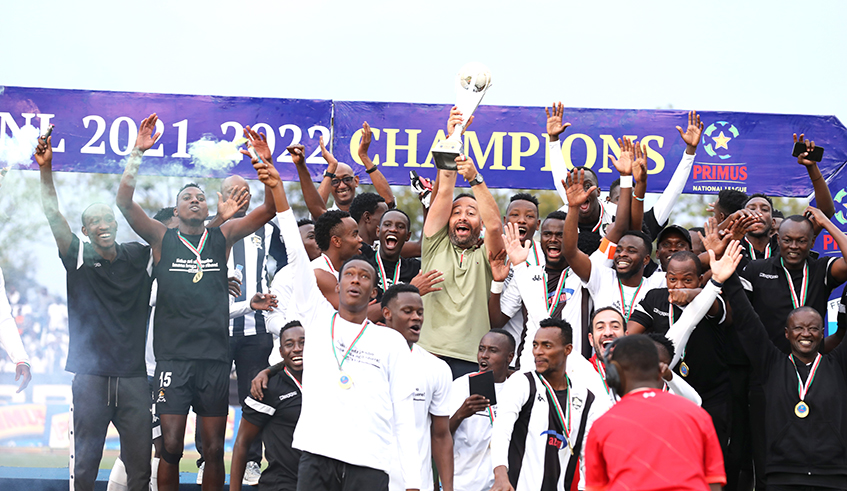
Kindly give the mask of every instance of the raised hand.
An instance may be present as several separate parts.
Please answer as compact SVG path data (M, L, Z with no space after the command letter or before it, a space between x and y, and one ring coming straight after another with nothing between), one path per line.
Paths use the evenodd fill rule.
M52 144L51 146L52 135L45 140L39 137L34 156L40 168L42 167L49 166L52 162ZM5 172L3 172L4 176Z
M763 216L760 212L756 212L742 208L728 217L722 225L724 225L722 233L729 236L732 240L742 240L746 234L755 224L763 221Z
M825 228L825 224L830 221L822 211L817 208L808 205L804 211L804 215L810 220L815 227L816 230Z
M153 113L142 121L139 126L135 146L134 148L142 152L149 150L161 135L161 133L157 133L153 134L158 120L156 113Z
M669 296L669 303L680 306L684 306L689 304L699 293L702 290L698 288L696 289L672 289L668 290Z
M298 166L305 165L305 146L298 144L287 147L287 151L289 152L292 158L293 163Z
M714 254L719 257L723 254L725 249L731 238L730 234L721 234L717 221L714 217L709 217L704 225L705 234L698 232L698 234L705 249L714 251Z
M258 292L251 298L250 305L251 309L256 310L271 311L278 306L278 301L276 296L272 294L267 294Z
M739 240L732 240L720 260L715 260L715 251L708 249L707 251L710 257L710 266L712 273L712 278L719 283L723 283L732 275L739 263L741 258L741 248Z
M460 110L454 105L451 109L447 125L447 135L448 139L452 134L454 130L457 125L461 125L462 121L462 114ZM466 131L473 121L474 117L472 115L465 126L462 130L462 134Z
M261 162L253 157L252 162L254 168L257 172L258 178L262 183L271 188L281 185L281 179L278 172L275 167L263 158L262 158ZM289 150L292 154L292 158L295 154L290 150L294 147L289 147ZM302 150L300 156L302 157Z
M248 144L253 147L257 154L266 161L271 162L272 160L272 155L266 140L266 135L262 133L258 133L248 126L243 129L245 138L248 140ZM241 149L240 152L252 158L252 155L246 150Z
M321 150L322 156L330 166L337 166L338 161L326 147L322 135L319 138L319 142Z
M635 150L638 145L638 142L631 142L628 138L624 137L621 141L620 137L617 141L621 149L621 156L617 160L614 156L610 156L613 164L622 176L625 175L632 175L632 167L636 157Z
M477 176L478 172L475 165L473 161L466 156L460 155L454 160L457 164L458 171L465 179L468 183L472 180Z
M455 413L460 419L464 420L478 412L483 411L487 409L490 401L480 394L474 394L466 398L460 407Z
M632 166L632 175L636 183L646 183L647 177L647 166L646 145L635 145L635 160Z
M510 270L510 265L506 262L507 258L507 251L504 249L495 255L491 250L488 254L489 263L491 267L493 281L502 282L507 278Z
M798 163L808 167L817 165L817 162L805 158L815 149L815 145L814 141L808 140L805 139L805 135L801 134L798 139L797 135L793 133L793 139L794 143L801 142L806 144L806 152L801 153L798 157Z
M596 190L598 186L593 186L586 188L587 184L585 183L584 170L580 169L573 169L567 176L563 183L566 191L569 207L573 208L577 208L587 200L590 194Z
M421 296L425 295L431 292L439 291L443 288L433 286L443 281L443 273L436 270L432 270L426 273L420 272L409 283L418 288Z
M681 137L686 144L691 147L698 147L704 127L704 123L701 122L700 117L695 111L690 111L688 114L688 124L685 131L679 126L675 126Z
M229 192L225 200L220 192L217 193L218 198L217 213L224 221L229 220L235 213L249 202L250 192L247 187L241 188L237 188L233 187Z
M526 261L532 244L532 240L528 240L523 244L520 242L520 234L515 224L508 222L504 228L503 240L505 244L507 253L512 265L516 266Z
M545 108L545 112L547 116L546 129L550 141L557 141L560 134L564 132L572 123L563 123L563 114L564 112L563 105L560 101L558 105L554 102L551 109Z
M28 385L32 378L30 366L22 363L16 366L16 371L15 382L22 378L20 385L16 393L19 393L25 389Z
M363 124L362 136L359 147L358 152L359 156L363 154L367 156L370 144L372 140L372 132L369 124L365 121ZM322 151L324 148L322 145Z

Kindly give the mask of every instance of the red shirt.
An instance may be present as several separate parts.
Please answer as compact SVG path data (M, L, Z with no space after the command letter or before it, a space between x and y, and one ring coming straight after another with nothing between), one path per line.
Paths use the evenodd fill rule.
M726 480L721 449L710 417L705 410L683 398L654 389L631 391L594 423L588 435L585 451L586 475L586 491L625 490L708 490L710 483L726 484Z

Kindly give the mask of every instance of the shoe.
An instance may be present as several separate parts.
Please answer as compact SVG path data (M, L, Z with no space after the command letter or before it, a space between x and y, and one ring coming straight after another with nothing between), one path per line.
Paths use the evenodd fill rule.
M196 484L201 485L202 485L203 479L203 474L204 470L205 462L203 462L198 469L196 481Z
M259 464L251 461L252 462L247 462L243 479L242 483L245 485L255 486L258 485L261 473L261 469Z

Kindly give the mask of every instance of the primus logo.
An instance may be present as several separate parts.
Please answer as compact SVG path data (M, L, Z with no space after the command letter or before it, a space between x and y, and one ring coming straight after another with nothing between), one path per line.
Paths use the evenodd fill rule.
M724 189L735 189L746 192L746 181L748 176L746 163L734 163L724 162L716 163L696 162L693 166L693 191L710 192L718 192ZM732 157L729 152L729 142L739 137L740 133L736 127L727 121L719 121L708 126L701 138L701 143L708 156L724 161Z

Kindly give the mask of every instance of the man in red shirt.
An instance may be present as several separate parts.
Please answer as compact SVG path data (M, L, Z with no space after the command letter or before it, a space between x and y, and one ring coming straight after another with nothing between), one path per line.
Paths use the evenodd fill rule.
M599 491L623 489L654 490L719 490L726 481L721 449L710 417L707 412L686 399L662 391L663 384L659 367L658 352L651 339L643 335L631 335L616 340L611 362L620 374L619 384L607 373L607 378L619 393L624 394L621 400L595 422L588 436L585 452L586 472L586 491Z

